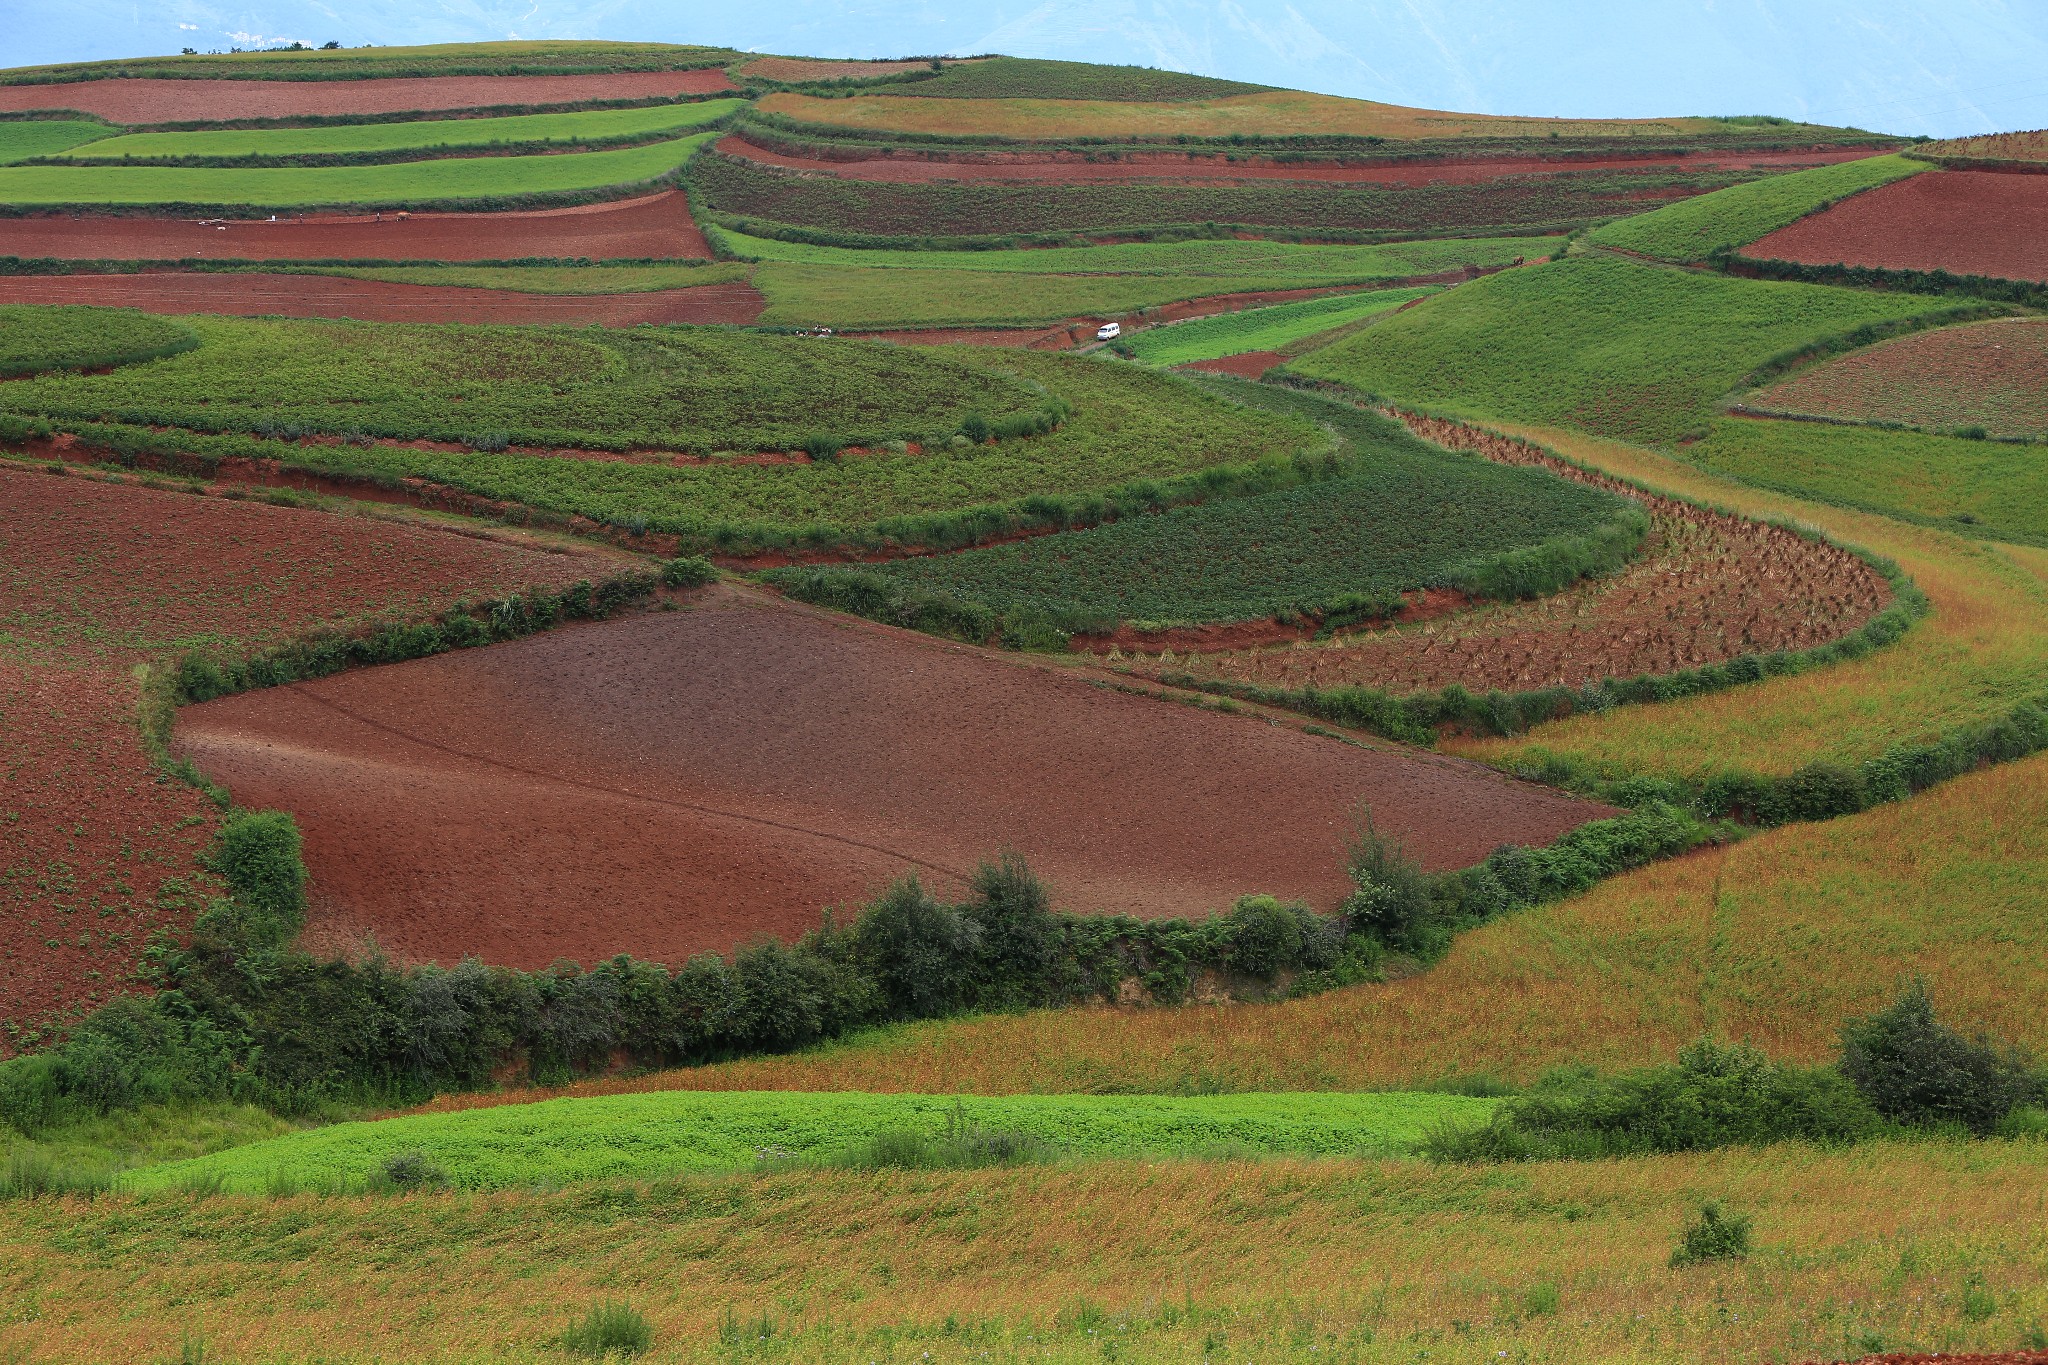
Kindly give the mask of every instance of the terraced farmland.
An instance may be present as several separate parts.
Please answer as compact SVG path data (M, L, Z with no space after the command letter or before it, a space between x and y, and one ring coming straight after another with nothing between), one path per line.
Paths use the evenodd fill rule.
M1744 397L1749 411L1821 416L1866 423L1895 423L1940 432L1980 431L1995 436L2048 437L2048 325L2030 318L1919 332L1843 356L1775 382Z
M1351 292L1177 324L1166 330L1151 330L1133 337L1128 345L1136 358L1149 364L1173 366L1251 351L1275 350L1393 310L1436 292L1427 287Z

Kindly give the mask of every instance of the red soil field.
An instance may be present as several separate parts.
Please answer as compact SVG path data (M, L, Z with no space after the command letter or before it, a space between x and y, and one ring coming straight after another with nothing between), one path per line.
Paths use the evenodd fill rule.
M1869 147L1711 154L1654 158L1571 159L1531 157L1410 161L1381 164L1240 160L1190 153L1128 153L1114 161L1088 161L1079 154L958 153L934 160L911 151L856 160L808 158L761 148L736 134L720 139L718 151L772 165L828 175L881 182L918 183L942 180L1165 181L1188 184L1225 183L1261 179L1410 185L1481 183L1505 177L1613 170L1652 172L1751 168L1794 169L1871 156Z
M163 314L204 313L443 323L553 323L621 326L685 323L752 323L766 304L761 294L748 284L736 282L674 290L603 295L546 295L477 288L430 286L315 275L251 273L163 273L0 277L0 304L92 304L138 308Z
M1093 686L1084 674L719 587L693 609L565 628L542 637L217 701L180 712L176 745L247 804L294 810L304 831L314 902L308 940L322 948L349 947L368 934L401 957L452 962L467 954L522 967L629 952L661 961L815 927L821 906L853 904L910 871L951 892L979 860L1013 847L1073 910L1199 916L1261 889L1331 909L1348 890L1342 851L1363 803L1432 868L1475 862L1502 842L1541 844L1605 810L1473 765L1404 750L1360 748L1249 717L1189 708Z
M1404 695L1461 684L1474 691L1530 689L1676 671L1748 654L1811 647L1838 638L1861 625L1889 599L1889 587L1875 571L1847 551L1803 539L1788 531L1639 492L1548 457L1530 445L1449 422L1411 417L1408 424L1426 439L1509 463L1542 465L1559 474L1635 496L1651 515L1652 531L1643 553L1625 570L1537 601L1492 605L1405 629L1354 633L1317 645L1233 649L1169 657L1131 654L1127 666L1144 675L1178 673L1288 687L1357 685Z
M312 215L271 222L262 219L232 220L215 227L193 220L112 215L47 215L0 219L0 255L74 260L221 261L312 260L490 261L535 258L588 258L593 260L708 259L711 253L680 191L668 191L635 199L531 212L415 214L402 221L387 213L381 223L367 215Z
M607 574L621 561L595 552L558 553L417 526L0 466L0 629L15 639L0 667L0 1020L25 1025L128 989L141 948L156 928L181 933L213 884L194 861L212 835L213 808L195 790L153 771L138 728L138 665L169 666L190 646L253 649L316 627L433 615L454 602Z
M374 78L354 80L185 80L122 78L67 83L0 86L0 111L75 110L128 125L160 123L437 111L580 103L588 101L659 99L733 89L722 68L698 70L565 76L517 76Z
M1191 362L1178 368L1232 375L1257 380L1268 370L1286 361L1287 357L1275 350L1247 352L1216 358Z
M2048 175L1982 171L1932 171L1859 193L1743 247L1742 254L1757 259L1929 271L2033 281L2048 280Z
M1993 435L2048 435L2048 321L2034 318L2003 320L1917 332L1835 358L1757 391L1739 410L1745 413L1815 415L1859 421L1894 421L1940 430L1981 426Z

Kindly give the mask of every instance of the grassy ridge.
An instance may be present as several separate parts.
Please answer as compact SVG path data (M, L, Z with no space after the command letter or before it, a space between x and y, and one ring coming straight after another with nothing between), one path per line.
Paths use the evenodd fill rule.
M670 1092L551 1102L329 1126L138 1171L126 1182L139 1192L218 1178L229 1191L260 1192L277 1172L313 1188L357 1188L388 1157L419 1150L446 1171L450 1184L469 1189L519 1188L587 1180L645 1179L752 1167L765 1149L799 1158L832 1158L886 1130L942 1133L951 1121L1033 1136L1073 1156L1193 1155L1222 1148L1302 1155L1393 1155L1413 1151L1434 1124L1484 1122L1495 1102L1441 1094L1308 1094L1202 1098L1068 1095L990 1098L919 1095Z
M704 133L624 150L529 156L453 158L382 165L316 168L71 167L45 166L0 168L0 201L25 205L90 204L243 204L270 209L331 204L395 204L584 191L650 181L673 171L717 134Z
M1378 315L1435 292L1429 287L1349 293L1260 308L1148 330L1129 338L1128 346L1138 359L1150 364L1171 366L1250 351L1271 350Z
M1196 100L1262 92L1268 87L1157 68L1004 57L957 65L930 79L890 87L890 93L923 97L967 99L1000 99L1023 98L1128 102Z
M1589 236L1589 242L1671 261L1697 261L1738 248L1846 197L1930 169L1924 164L1894 154L1834 164L1749 182L1602 226Z
M271 129L136 133L108 138L88 148L59 154L71 158L107 159L252 158L484 147L496 144L571 143L659 136L716 121L744 105L742 100L714 100L640 108L486 118Z
M62 154L67 149L105 137L116 130L105 124L84 120L51 120L0 121L0 165L32 158Z
M29 84L120 78L171 79L347 80L400 77L516 74L572 74L690 69L723 64L741 55L729 49L685 45L568 40L517 40L326 50L274 50L228 54L215 53L56 64L10 70L0 75L0 83Z

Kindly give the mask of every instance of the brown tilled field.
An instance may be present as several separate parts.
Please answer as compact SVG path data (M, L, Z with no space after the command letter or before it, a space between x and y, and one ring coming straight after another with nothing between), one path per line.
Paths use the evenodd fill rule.
M25 1022L117 993L128 983L147 937L158 928L180 933L212 886L194 860L211 835L213 808L195 790L154 771L140 736L138 666L168 667L188 649L249 650L312 628L433 615L458 599L498 596L530 586L557 586L616 570L619 560L593 552L561 554L410 525L50 474L0 463L0 634L7 642L0 664L0 988L10 1020Z
M1495 605L1399 629L1342 635L1327 642L1231 648L1166 657L1140 645L1127 666L1145 675L1177 673L1287 687L1365 686L1403 695L1460 684L1474 691L1531 689L1677 671L1743 655L1817 646L1855 629L1886 603L1890 589L1873 569L1847 552L1768 525L1710 512L1676 500L1633 493L1650 512L1653 530L1642 556L1621 572L1536 601ZM1411 425L1427 439L1514 463L1540 463L1564 475L1627 491L1625 487L1544 457L1523 443L1450 423L1412 418ZM1166 639L1149 648L1186 649Z
M120 78L67 83L0 86L0 111L74 110L126 125L559 105L598 101L658 100L733 89L722 68L695 70L563 76L509 76L378 78L339 80L188 80Z
M1747 245L1741 254L1757 259L1926 271L2048 282L2048 175L1980 171L1941 171L1912 176L1853 196Z
M0 277L0 304L91 304L136 308L167 314L200 313L409 322L599 324L603 325L752 323L766 303L752 285L736 282L672 290L602 295L547 295L478 288L419 285L328 276L266 273L160 273Z
M1749 411L1828 416L1857 421L1893 421L1939 430L1980 427L1995 435L2048 435L2048 322L2038 319L2011 319L1918 332L1831 360L1755 392L1745 402Z
M1258 718L1183 707L1090 684L1091 676L796 606L754 591L724 588L690 611L647 615L206 704L180 712L176 745L248 805L294 810L304 832L314 895L311 942L337 948L369 935L402 956L453 961L468 953L525 968L625 951L663 961L814 927L821 907L854 902L912 871L951 891L980 860L1008 847L1022 853L1069 909L1156 915L1202 915L1254 890L1303 899L1327 911L1347 892L1343 848L1363 807L1433 868L1472 863L1503 842L1543 844L1604 809L1441 756L1354 746Z
M479 261L585 258L592 260L707 259L712 255L681 191L667 191L642 198L559 209L494 213L421 213L402 220L393 215L310 215L273 222L262 219L213 221L120 215L47 215L0 219L0 255L73 260L220 261L304 260Z

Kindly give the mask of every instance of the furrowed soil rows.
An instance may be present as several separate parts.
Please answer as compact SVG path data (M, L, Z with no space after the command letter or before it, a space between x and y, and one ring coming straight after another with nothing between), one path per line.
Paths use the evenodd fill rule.
M193 859L210 838L213 809L196 791L154 772L138 729L136 665L169 666L189 650L235 652L274 643L306 628L427 617L460 598L485 599L535 585L560 586L615 571L619 561L592 553L555 554L415 527L0 467L0 638L8 642L0 667L0 883L0 1018L19 1024L126 989L148 935L160 928L181 934L215 888Z
M950 889L981 859L1006 846L1024 855L1069 908L1155 915L1203 914L1257 889L1331 908L1347 891L1342 849L1363 803L1431 867L1474 862L1502 842L1544 843L1605 809L1438 757L1352 747L1245 717L1175 706L1099 688L1059 670L782 603L749 591L722 588L688 613L658 614L213 702L181 712L176 743L245 804L293 809L305 834L314 905L308 934L330 948L369 934L400 955L452 962L469 953L524 967L626 951L664 961L815 927L821 906L850 903L909 871Z
M1744 407L1747 412L1819 415L1854 421L1888 421L1937 430L1981 428L1996 436L2048 436L2048 322L2024 318L1918 332L1845 355L1751 394Z
M1748 654L1812 647L1847 634L1884 606L1890 592L1877 572L1846 551L1764 524L1724 515L1673 499L1633 493L1651 514L1653 530L1643 558L1621 573L1537 601L1502 605L1401 629L1340 637L1325 643L1170 656L1139 653L1128 660L1133 670L1147 675L1173 673L1289 687L1363 686L1403 695L1460 684L1474 691L1519 690L1673 672ZM1453 423L1411 417L1410 426L1426 439L1508 463L1541 465L1562 476L1624 491L1624 485L1543 455L1534 446Z
M585 258L590 260L707 259L712 255L680 192L667 191L635 199L539 211L394 215L303 215L272 222L259 219L216 222L118 215L47 215L0 219L0 256L70 260L367 260L488 261Z
M722 68L566 76L515 76L376 78L349 80L192 80L119 78L68 83L0 86L0 111L76 110L129 126L165 123L537 106L586 102L667 99L734 89Z
M100 304L174 314L200 313L438 323L548 323L629 326L648 324L749 324L759 316L766 302L760 293L743 282L674 290L603 295L548 295L465 287L442 287L312 275L208 272L0 277L0 304Z
M1941 171L1917 175L1854 196L1751 243L1740 254L1755 259L1953 273L2048 282L2048 234L2041 226L2048 218L2048 176L1980 171Z

